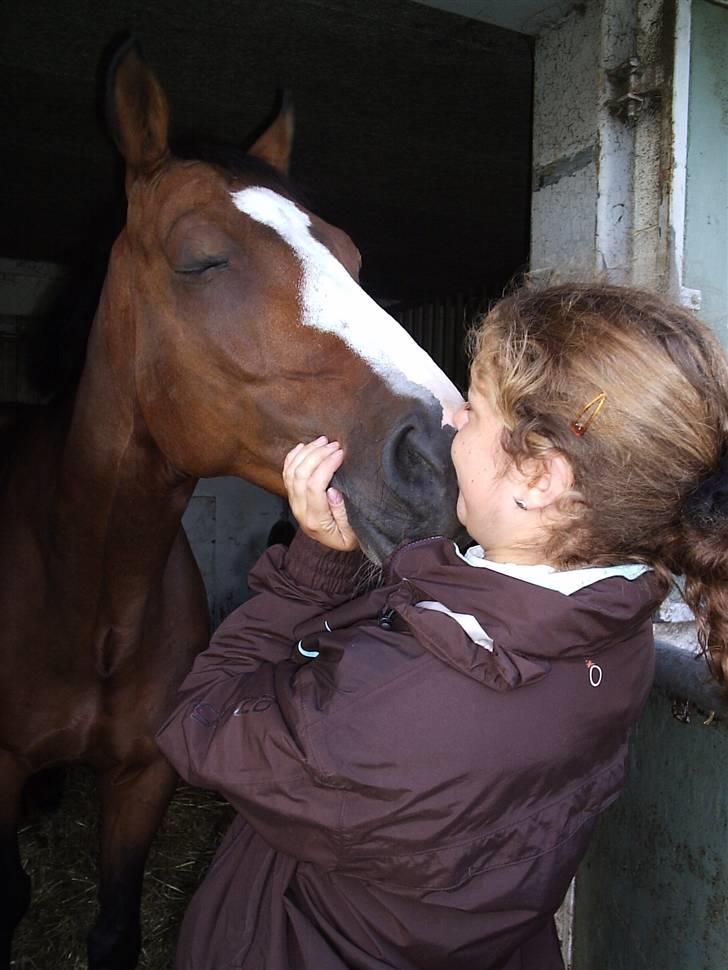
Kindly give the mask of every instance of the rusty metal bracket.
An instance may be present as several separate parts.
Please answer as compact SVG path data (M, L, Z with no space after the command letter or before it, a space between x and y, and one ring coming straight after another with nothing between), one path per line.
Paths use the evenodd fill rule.
M606 72L612 91L612 95L605 104L611 112L628 123L638 117L648 99L657 100L661 98L664 81L662 65L655 63L644 65L637 56L632 56L615 68Z

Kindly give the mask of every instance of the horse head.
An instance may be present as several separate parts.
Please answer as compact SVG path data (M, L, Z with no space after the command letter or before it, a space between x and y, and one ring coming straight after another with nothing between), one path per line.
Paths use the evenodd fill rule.
M174 469L188 477L235 475L280 494L283 455L296 443L324 434L341 442L347 456L335 482L345 496L352 523L369 557L380 561L401 539L456 532L456 484L449 457L453 413L462 399L454 386L410 336L357 284L361 257L349 237L298 202L286 178L292 138L292 113L286 105L237 166L174 157L168 143L169 113L165 94L132 43L119 51L110 74L110 118L115 140L126 162L127 224L114 245L99 313L114 305L114 327L126 331L118 351L134 360L119 360L119 368L132 367L137 406L152 440Z

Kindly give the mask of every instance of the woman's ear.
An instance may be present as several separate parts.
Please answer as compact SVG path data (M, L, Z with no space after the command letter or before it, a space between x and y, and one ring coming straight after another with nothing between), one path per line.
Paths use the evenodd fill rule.
M545 509L553 504L573 487L573 473L569 461L561 452L554 450L539 458L525 462L521 469L522 482L517 497L523 501L528 509Z

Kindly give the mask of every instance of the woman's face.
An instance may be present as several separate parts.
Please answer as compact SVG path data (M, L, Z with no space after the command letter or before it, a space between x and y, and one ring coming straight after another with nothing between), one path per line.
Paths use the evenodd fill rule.
M525 514L515 503L522 478L501 445L501 440L504 424L485 395L471 386L466 403L457 411L454 419L457 431L452 444L451 453L458 480L459 492L457 504L458 519L472 538L484 548L489 558L512 555L509 551L521 524L519 517Z

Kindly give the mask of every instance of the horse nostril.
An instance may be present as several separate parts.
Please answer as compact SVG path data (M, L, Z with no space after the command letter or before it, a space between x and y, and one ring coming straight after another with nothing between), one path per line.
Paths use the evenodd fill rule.
M431 478L437 471L428 459L426 451L418 440L417 433L413 429L401 438L397 451L397 463L403 476L411 482L423 482Z
M385 470L392 486L400 492L404 489L405 497L413 487L424 486L430 487L447 476L449 465L449 451L450 437L440 426L429 428L427 419L415 414L404 419L393 432L387 448L389 461L385 460Z
M374 540L368 546L384 559L399 543L439 535L455 536L460 528L456 515L457 483L449 449L456 429L442 426L442 409L438 406L418 408L419 402L412 401L413 409L399 418L389 432L382 446L378 474L363 483L359 502L352 505L350 518L357 532L370 533Z

